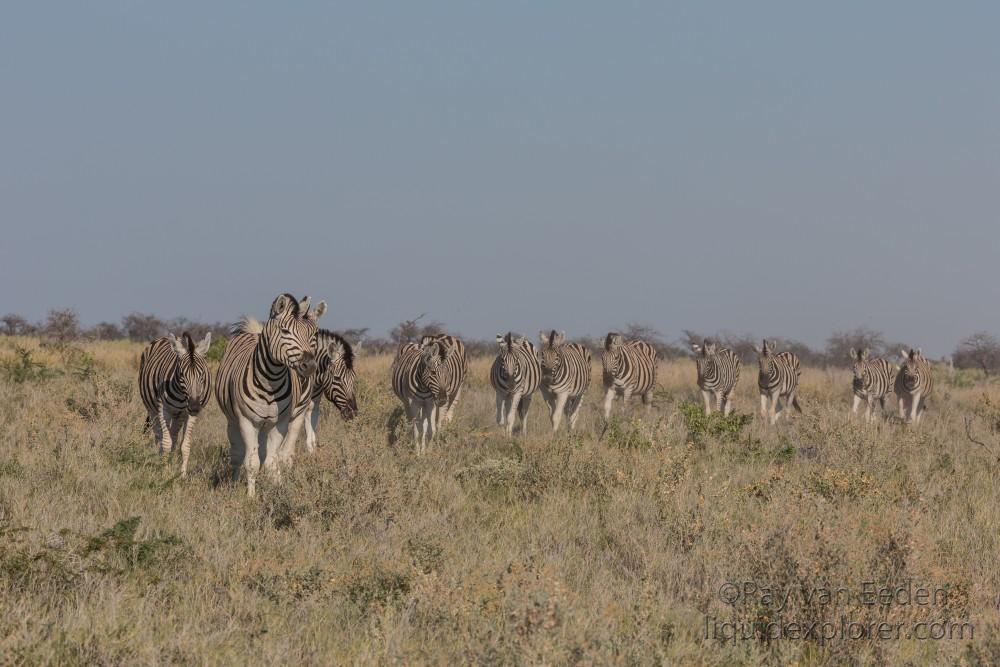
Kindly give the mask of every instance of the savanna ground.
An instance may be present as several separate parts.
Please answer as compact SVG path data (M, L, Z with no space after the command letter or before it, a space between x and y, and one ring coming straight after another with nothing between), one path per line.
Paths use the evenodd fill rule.
M662 363L655 409L615 420L601 440L599 368L575 435L551 435L540 395L532 406L528 437L509 439L496 429L488 359L475 359L457 417L423 459L415 457L388 382L389 356L359 357L361 416L345 425L327 404L316 454L300 452L284 479L249 501L243 487L221 482L229 465L223 418L212 401L196 428L189 480L178 479L176 461L164 463L154 451L134 382L141 346L125 342L42 349L33 338L0 338L0 656L10 664L342 664L346 663L555 664L1000 664L997 457L966 438L964 416L978 414L975 435L998 451L1000 387L973 376L941 373L928 417L919 431L891 420L873 428L848 419L850 373L806 368L800 396L806 412L765 431L756 418L699 419L692 361ZM714 624L734 620L902 626L901 637L824 638L720 640ZM867 604L850 594L884 586L935 591L933 604ZM964 627L965 637L917 640L906 634L923 621ZM735 405L742 415L756 412L755 368L745 366ZM790 596L783 605L748 588L746 582ZM806 596L822 588L846 589L833 600Z

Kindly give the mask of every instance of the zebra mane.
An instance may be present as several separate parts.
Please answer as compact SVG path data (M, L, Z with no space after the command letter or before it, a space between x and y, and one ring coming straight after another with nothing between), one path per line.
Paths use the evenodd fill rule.
M231 327L231 334L238 334L245 333L252 334L261 334L263 328L261 324L257 319L250 317L245 317Z
M342 359L345 365L349 369L353 369L354 358L354 353L352 348L348 341L340 335L334 332L324 329L317 330L317 340L327 344L331 341L338 342L343 348Z

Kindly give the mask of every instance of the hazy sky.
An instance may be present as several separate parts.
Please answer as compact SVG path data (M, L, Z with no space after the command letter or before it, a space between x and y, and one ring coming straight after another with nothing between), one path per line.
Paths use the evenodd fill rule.
M325 298L332 307L321 323L328 327L369 326L378 333L421 311L469 336L557 327L572 335L598 334L631 320L652 324L672 338L682 329L746 331L821 343L832 330L865 325L942 355L963 335L985 328L1000 333L1000 39L1000 4L919 2L565 2L293 2L25 2L0 5L0 310L41 319L50 307L72 306L89 325L137 310L215 320L263 314L278 291Z

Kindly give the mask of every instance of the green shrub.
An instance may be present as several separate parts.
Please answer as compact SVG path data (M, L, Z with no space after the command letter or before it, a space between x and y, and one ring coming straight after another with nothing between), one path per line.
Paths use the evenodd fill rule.
M626 421L614 416L608 423L605 438L609 446L620 449L647 450L653 446L653 440L643 432L641 419L634 419Z
M13 360L5 360L2 364L2 369L7 379L15 384L45 380L60 375L59 371L48 368L44 363L33 360L31 350L15 345L14 350L18 357Z
M685 402L678 407L684 419L691 439L700 440L707 436L729 441L737 441L744 427L752 421L752 415L734 412L728 415L717 412L706 415L702 406L693 402Z
M206 355L206 358L211 361L220 361L223 355L229 339L221 336L213 339Z

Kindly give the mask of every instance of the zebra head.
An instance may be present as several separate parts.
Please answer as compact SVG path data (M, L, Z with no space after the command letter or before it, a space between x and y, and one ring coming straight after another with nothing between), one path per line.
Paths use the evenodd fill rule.
M699 377L711 377L714 373L717 357L717 343L704 338L701 346L696 343L692 343L692 348L695 353L695 357L696 365Z
M518 364L517 357L514 351L514 346L522 344L525 339L520 339L515 342L512 337L512 333L509 332L505 335L497 334L496 339L498 346L498 353L497 357L500 361L500 369L503 376L515 383L520 379L520 365Z
M554 330L548 333L543 331L538 335L542 344L540 363L542 378L553 378L558 371L562 363L562 345L565 339L565 332L557 332Z
M870 372L868 363L870 351L868 348L862 349L856 349L852 347L849 353L852 360L852 367L855 385L865 387L870 386Z
M762 377L771 377L775 374L774 367L774 344L763 338L762 347L753 346L758 355L759 368L759 372Z
M188 332L184 332L179 340L173 334L169 334L170 341L177 358L177 362L174 368L174 375L173 382L179 394L187 397L187 410L192 415L197 415L207 402L210 391L210 377L205 356L209 348L211 340L211 332L207 333L199 343L195 344Z
M326 302L320 302L313 313L309 311L310 298L306 297L300 301L286 293L276 298L271 307L270 318L263 326L262 333L271 359L294 370L303 378L311 377L316 369L316 344L317 320L326 310Z
M919 378L922 368L927 363L922 354L921 349L912 349L900 351L903 358L903 362L899 370L903 387L909 390L915 389L919 383Z
M441 405L446 401L449 382L449 362L456 353L455 348L429 336L425 336L420 345L421 352L418 373L418 379L435 397L438 404Z
M318 345L318 355L317 380L322 388L325 396L340 412L343 419L352 420L358 411L355 396L355 387L356 373L353 366L354 360L353 350L348 342L337 334L320 329L317 335Z

